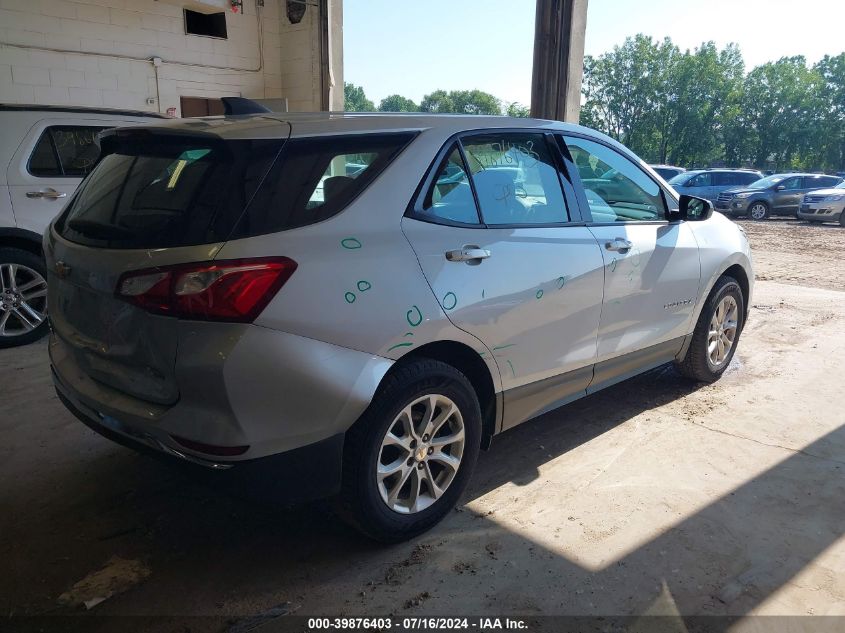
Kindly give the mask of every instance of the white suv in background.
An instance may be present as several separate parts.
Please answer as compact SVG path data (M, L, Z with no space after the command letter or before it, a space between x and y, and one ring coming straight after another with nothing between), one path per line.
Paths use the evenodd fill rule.
M96 137L99 132L112 127L151 122L155 119L168 118L158 114L90 108L0 104L0 348L29 343L46 334L46 276L41 249L42 234L50 222L59 212L97 160L99 153Z

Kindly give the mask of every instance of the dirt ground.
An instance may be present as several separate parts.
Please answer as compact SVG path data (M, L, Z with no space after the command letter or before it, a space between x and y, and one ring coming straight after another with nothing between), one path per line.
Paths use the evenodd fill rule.
M83 613L82 600L113 595L91 608L96 615L157 615L149 627L169 631L182 615L211 615L231 625L272 609L304 615L657 615L845 615L845 411L842 396L845 379L845 229L774 221L744 224L754 247L758 280L748 325L731 368L717 385L698 387L681 379L671 367L659 369L545 415L495 439L491 450L481 455L476 475L460 507L435 530L409 543L384 548L358 537L316 505L280 509L222 495L189 481L170 468L101 439L66 412L52 393L44 344L0 352L2 399L0 455L0 615ZM733 630L767 630L752 617L738 622Z

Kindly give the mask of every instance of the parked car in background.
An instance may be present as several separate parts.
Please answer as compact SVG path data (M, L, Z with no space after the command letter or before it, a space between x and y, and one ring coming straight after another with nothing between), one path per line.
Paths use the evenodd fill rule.
M716 202L716 210L730 216L747 216L755 220L764 220L773 215L781 215L796 216L800 202L807 192L818 189L833 187L842 181L841 177L815 174L798 173L774 174L759 180L744 188L731 189L720 194Z
M160 122L101 135L104 156L45 235L52 331L49 349L55 386L62 402L87 425L113 440L227 476L273 482L292 500L331 495L349 522L376 539L395 542L423 532L449 513L467 485L480 450L497 434L556 407L668 362L696 381L716 381L730 364L746 319L754 281L749 245L742 231L703 200L677 195L628 149L603 134L575 125L521 118L368 114L326 116L316 112ZM613 196L587 192L576 163L613 171ZM366 165L351 176L348 164Z
M681 167L672 166L666 165L650 165L653 170L660 175L663 179L668 181L672 178L686 171L686 169Z
M164 116L150 113L89 108L61 107L30 105L0 105L0 282L0 348L32 342L46 334L47 283L41 248L42 236L48 224L61 210L99 157L97 134L105 129L150 121Z
M845 228L845 180L833 188L816 190L804 195L798 213L798 217L813 223L830 222L837 222Z
M758 171L737 169L707 169L705 170L694 170L685 172L674 177L669 182L678 193L704 198L713 202L722 191L740 186L747 185L761 178L762 174Z

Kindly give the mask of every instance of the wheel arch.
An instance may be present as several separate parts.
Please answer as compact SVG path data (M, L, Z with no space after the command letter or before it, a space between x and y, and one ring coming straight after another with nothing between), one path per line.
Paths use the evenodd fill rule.
M482 448L488 448L492 438L497 432L502 409L500 399L502 394L495 392L495 383L489 367L479 353L466 344L451 340L444 340L427 343L406 353L391 368L386 375L409 361L420 358L427 358L440 361L450 365L465 375L472 385L480 404L482 415Z
M34 232L23 229L15 228L0 228L0 248L16 248L26 251L43 258L43 252L41 244L42 236Z
M732 276L738 283L742 292L745 311L745 321L747 319L750 308L750 298L751 288L749 278L746 270L739 263L735 263L723 271L717 278L724 276ZM712 285L710 291L712 293Z

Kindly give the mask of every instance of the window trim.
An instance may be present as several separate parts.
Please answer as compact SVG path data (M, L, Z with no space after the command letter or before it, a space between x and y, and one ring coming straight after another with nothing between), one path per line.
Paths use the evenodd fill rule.
M575 191L578 202L581 207L581 216L585 218L584 225L589 226L598 226L651 225L662 225L677 224L685 221L679 218L670 220L665 216L677 207L679 202L672 193L665 188L657 181L639 164L628 156L600 138L580 132L560 131L555 131L554 134L557 138L559 151L565 156L571 166L571 180L577 184ZM565 137L579 138L599 144L620 155L641 171L646 177L657 185L664 204L663 218L643 221L629 220L610 222L601 222L593 221L589 203L586 197L585 189L567 146Z
M49 125L44 128L32 148L27 159L26 166L27 174L35 178L43 179L48 178L53 178L84 179L88 174L66 174L64 165L58 152L52 132L52 130L57 128L72 129L94 129L99 130L95 136L99 136L100 133L111 128L99 125L98 126L65 124L58 124L56 125ZM45 135L48 135L48 139L55 159L59 169L60 173L53 175L41 175L33 173L31 169L31 162L36 149L42 141ZM91 168L91 171L96 166L96 162Z
M565 160L553 138L558 131L548 128L520 127L491 128L465 129L448 137L438 151L423 176L406 208L404 217L428 223L458 228L491 229L555 228L585 225L579 202L575 194L576 189L571 178L564 168ZM491 133L506 133L539 134L543 136L558 176L558 180L570 220L566 222L527 224L523 223L507 224L489 224L485 223L475 189L475 185L467 164L462 141L464 137ZM441 218L425 213L423 206L427 194L440 167L454 145L458 145L468 175L479 219L479 224L464 223ZM571 191L564 185L564 179L569 183Z

